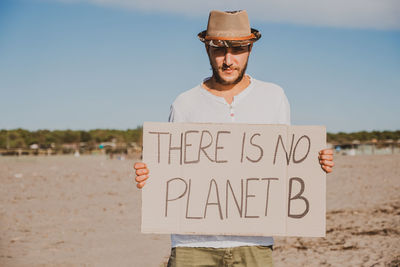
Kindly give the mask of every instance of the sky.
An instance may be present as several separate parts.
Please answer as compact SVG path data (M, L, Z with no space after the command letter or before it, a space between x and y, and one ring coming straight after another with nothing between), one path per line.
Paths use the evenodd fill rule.
M254 45L246 72L256 79L276 83L284 89L291 106L292 125L325 125L329 132L351 132L365 130L400 130L400 9L400 2L396 0L340 0L330 1L308 0L297 1L281 0L260 1L210 0L197 1L175 0L0 0L0 129L24 128L29 130L46 129L80 129L85 130L101 128L125 129L138 127L145 121L167 121L171 103L181 93L201 83L211 72L204 46L197 38L197 34L206 28L208 12L213 9L228 10L247 9L251 25L262 33L262 38Z

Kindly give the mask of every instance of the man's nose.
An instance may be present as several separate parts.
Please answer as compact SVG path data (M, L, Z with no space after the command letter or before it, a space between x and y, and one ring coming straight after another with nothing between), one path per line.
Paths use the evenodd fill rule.
M229 66L232 65L233 61L232 63L232 54L230 50L228 49L226 49L224 60L224 63Z

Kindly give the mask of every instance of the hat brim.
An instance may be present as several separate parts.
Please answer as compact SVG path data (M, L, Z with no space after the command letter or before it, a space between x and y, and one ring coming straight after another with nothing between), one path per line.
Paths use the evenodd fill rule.
M261 34L258 30L251 28L251 35L247 37L229 38L223 38L213 37L207 36L207 32L206 30L199 33L198 36L199 40L204 43L211 46L216 47L226 47L245 46L251 44L257 41L261 38Z

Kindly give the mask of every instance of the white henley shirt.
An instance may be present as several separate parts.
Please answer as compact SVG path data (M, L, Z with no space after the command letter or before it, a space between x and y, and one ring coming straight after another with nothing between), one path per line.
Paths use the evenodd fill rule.
M282 88L275 84L259 81L249 76L250 78L250 85L239 94L235 96L231 104L227 103L224 98L214 95L202 87L201 84L179 95L172 104L169 119L170 122L191 122L214 123L238 123L261 124L290 124L290 107L286 96ZM182 235L172 234L171 239L172 247L209 247L218 248L244 246L268 246L273 245L273 237L257 236L203 235Z

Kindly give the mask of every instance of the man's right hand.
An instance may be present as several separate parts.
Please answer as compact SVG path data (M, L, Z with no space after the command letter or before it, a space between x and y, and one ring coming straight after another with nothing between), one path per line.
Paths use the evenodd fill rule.
M134 168L136 171L136 179L137 185L136 185L140 190L145 185L146 181L149 177L149 171L146 164L142 162L137 162L134 164Z

